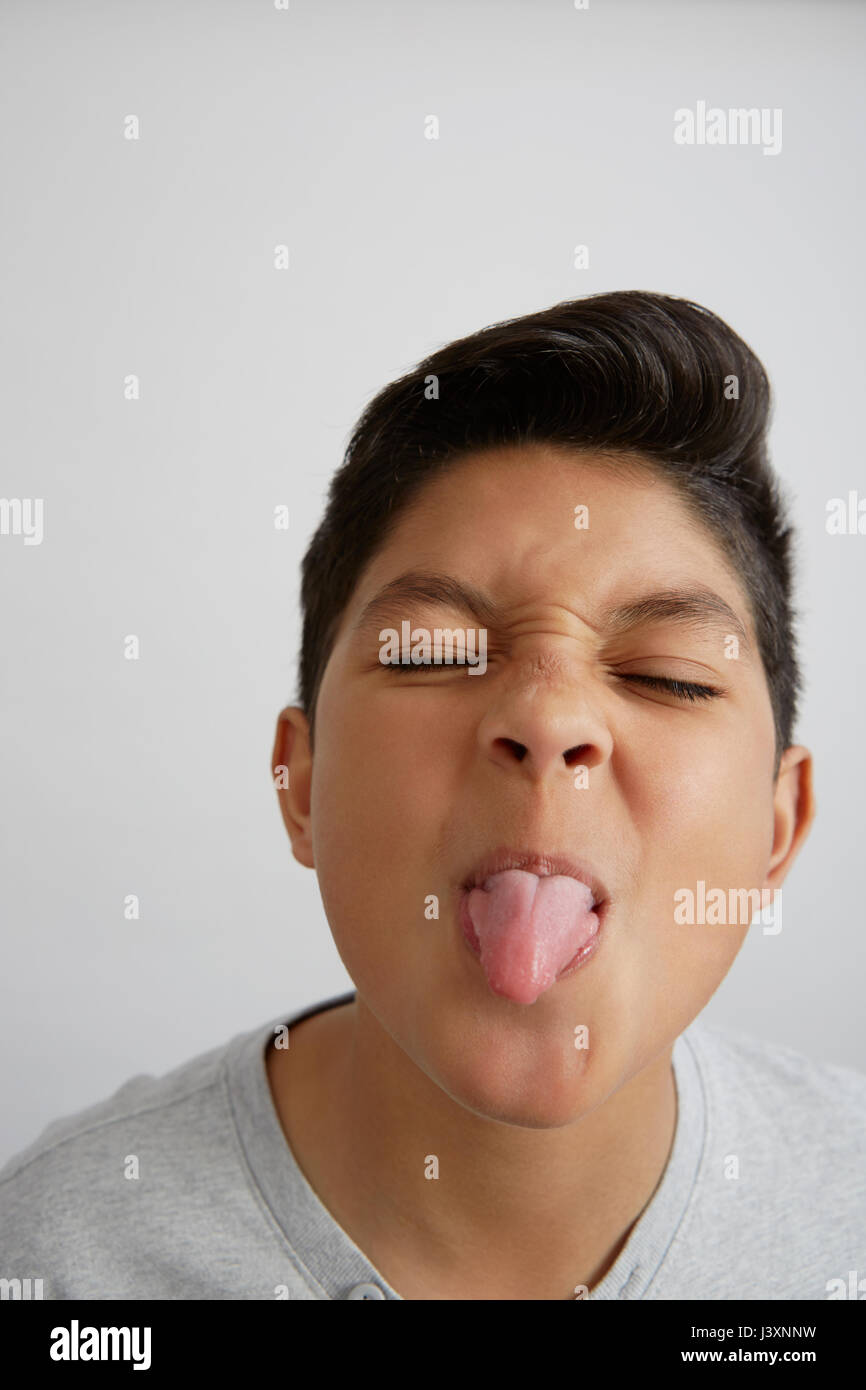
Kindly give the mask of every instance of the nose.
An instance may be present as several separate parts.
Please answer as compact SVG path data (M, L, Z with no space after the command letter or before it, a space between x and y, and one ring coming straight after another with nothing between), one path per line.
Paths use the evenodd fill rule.
M525 662L506 687L500 690L479 724L478 736L483 755L500 767L513 770L518 763L523 773L536 781L580 766L591 770L603 764L611 756L612 736L600 711L589 695L587 680L578 678L575 663L556 656Z

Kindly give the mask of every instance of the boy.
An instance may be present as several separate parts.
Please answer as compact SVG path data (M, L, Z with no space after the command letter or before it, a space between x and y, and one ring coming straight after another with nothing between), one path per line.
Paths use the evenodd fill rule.
M799 685L791 611L790 532L765 454L770 391L761 363L723 321L688 301L633 291L596 296L494 326L443 348L376 396L359 421L303 564L300 699L279 716L271 768L295 858L316 871L329 924L356 991L255 1029L159 1078L136 1077L105 1102L56 1123L0 1173L4 1273L45 1278L50 1298L361 1299L825 1299L866 1262L866 1077L694 1021L731 966L756 911L775 901L814 818L810 753L792 741ZM140 1180L123 1181L126 1155L137 1155Z

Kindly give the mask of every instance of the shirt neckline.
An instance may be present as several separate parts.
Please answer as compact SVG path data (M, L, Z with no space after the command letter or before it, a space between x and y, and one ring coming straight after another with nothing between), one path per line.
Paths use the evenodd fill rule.
M279 1028L289 1028L318 1013L353 1001L356 991L349 991L272 1021L231 1041L226 1054L226 1079L235 1128L247 1168L286 1247L287 1257L318 1298L345 1300L359 1284L376 1284L385 1298L403 1301L323 1204L303 1174L282 1129L267 1079L265 1050ZM689 1036L691 1028L675 1040L672 1057L677 1097L676 1131L668 1161L658 1185L611 1269L589 1292L589 1300L642 1299L666 1256L690 1202L703 1158L707 1111L697 1058Z

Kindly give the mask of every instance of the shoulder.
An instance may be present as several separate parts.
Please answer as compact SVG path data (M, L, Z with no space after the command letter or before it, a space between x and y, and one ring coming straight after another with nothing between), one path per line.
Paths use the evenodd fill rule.
M853 1141L866 1137L866 1074L849 1066L815 1059L798 1049L746 1033L710 1025L698 1020L684 1033L684 1040L694 1055L710 1101L718 1107L754 1117L760 1116L765 1123L782 1123L786 1134L798 1129L819 1138L816 1127L831 1123L837 1133L844 1133Z
M687 1052L679 1054L678 1084L698 1087L703 1103L688 1112L703 1116L700 1157L671 1251L656 1275L649 1298L712 1298L826 1299L848 1273L861 1267L866 1231L866 1077L854 1068L814 1059L796 1048L697 1021L677 1041Z
M114 1156L127 1139L158 1137L171 1148L171 1135L182 1135L187 1153L197 1140L207 1144L213 1135L195 1123L229 1104L225 1079L231 1056L256 1046L263 1050L266 1041L283 1028L290 1027L319 1012L351 1000L353 992L326 999L253 1028L183 1062L162 1075L138 1073L105 1099L48 1124L34 1141L0 1166L0 1195L45 1181L44 1175L85 1164L101 1164L107 1151Z
M265 1043L275 1032L348 997L342 996L266 1022L184 1062L162 1075L137 1074L102 1101L51 1122L39 1136L0 1167L0 1281L43 1280L49 1298L211 1298L273 1296L274 1286L291 1285L291 1298L313 1296L258 1188L250 1164L271 1104L263 1060Z
M703 1087L706 1119L701 1191L709 1209L717 1213L724 1207L733 1230L738 1229L745 1245L759 1236L768 1244L822 1262L823 1252L861 1245L866 1235L866 1077L854 1068L811 1058L800 1050L743 1033L702 1025L687 1031Z
M45 1279L52 1297L77 1297L136 1296L134 1270L160 1261L160 1248L183 1221L186 1231L207 1229L215 1198L231 1194L237 1146L225 1076L226 1055L240 1037L194 1057L161 1076L137 1074L104 1100L50 1123L32 1143L9 1159L0 1170L1 1276L10 1279Z
M10 1158L0 1169L0 1193L40 1180L41 1173L84 1160L100 1158L107 1148L114 1151L122 1133L140 1133L145 1119L149 1128L173 1128L177 1109L199 1107L218 1084L228 1043L184 1062L164 1075L137 1074L107 1097L72 1114L60 1117L47 1125L33 1142Z

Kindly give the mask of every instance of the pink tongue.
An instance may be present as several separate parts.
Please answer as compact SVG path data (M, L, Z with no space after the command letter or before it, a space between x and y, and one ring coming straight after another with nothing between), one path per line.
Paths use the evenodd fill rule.
M539 876L522 870L506 870L490 876L481 887L469 891L468 910L480 947L481 963L493 992L529 1005L554 983L558 974L594 935L598 927L598 916L592 911L593 897L588 887L568 875Z

